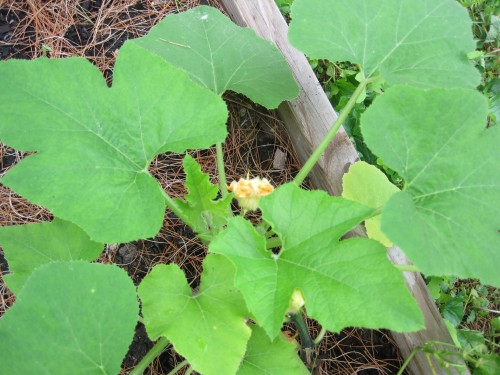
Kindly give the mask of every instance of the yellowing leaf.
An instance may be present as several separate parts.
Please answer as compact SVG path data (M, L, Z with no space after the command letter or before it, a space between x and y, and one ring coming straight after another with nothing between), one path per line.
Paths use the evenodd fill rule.
M349 171L343 177L343 197L360 203L372 208L381 208L388 200L392 195L399 191L397 187L390 183L386 176L377 168L365 162L361 161L350 166ZM391 246L391 243L383 233L380 228L381 220L381 216L378 215L365 221L365 225L368 237L376 240L382 243L385 247Z

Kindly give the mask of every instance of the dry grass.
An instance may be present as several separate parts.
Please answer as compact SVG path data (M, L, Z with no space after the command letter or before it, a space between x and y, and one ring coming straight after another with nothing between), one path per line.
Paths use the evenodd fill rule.
M45 50L51 58L62 58L70 56L83 56L93 62L110 82L117 50L126 39L144 35L154 25L169 13L180 11L199 5L200 1L125 0L80 1L72 0L14 0L0 2L0 21L11 20L11 29L0 42L0 48L10 51L3 58L35 58L43 55ZM228 180L236 179L249 173L253 176L267 177L275 186L291 180L299 167L295 154L282 124L275 113L267 111L249 102L239 95L227 94L225 98L231 112L228 125L229 135L224 146L225 161ZM134 256L125 263L118 262L122 245L107 245L98 261L106 263L118 263L125 268L137 283L155 264L173 262L182 267L193 287L198 284L202 261L206 253L205 247L180 220L167 211L163 227L155 238L133 242ZM347 330L341 335L327 335L321 344L320 367L317 374L343 374L367 373L388 374L395 373L401 362L395 352L393 361L377 360L375 352L382 343L374 344L371 331ZM46 210L31 204L5 187L0 186L0 225L12 225L51 220L51 214ZM150 172L171 196L182 197L185 193L182 155L165 154L157 157L150 166ZM211 149L192 152L213 182L217 182L215 150ZM1 175L27 155L0 144ZM0 275L0 317L14 302L14 297L3 283ZM161 359L156 359L146 373L154 375L163 374ZM284 161L280 167L276 168L275 158L281 154ZM315 322L309 322L314 337L319 329ZM379 337L388 342L390 338L383 332ZM209 1L210 5L220 7L215 1ZM171 364L183 359L177 356Z

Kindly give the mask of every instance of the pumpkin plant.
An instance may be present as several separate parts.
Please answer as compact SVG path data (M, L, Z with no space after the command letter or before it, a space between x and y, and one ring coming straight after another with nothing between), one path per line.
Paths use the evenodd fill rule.
M349 61L360 66L359 86L326 137L293 181L273 189L261 181L246 181L227 190L222 154L227 110L220 96L227 90L235 91L270 109L298 95L298 88L284 59L272 44L257 37L253 31L237 27L215 9L204 6L167 17L142 38L127 41L119 52L110 88L96 68L83 58L16 60L0 62L0 139L18 150L33 152L2 178L2 183L32 202L48 208L56 218L53 222L0 228L0 239L12 272L4 280L16 294L16 301L0 322L0 372L15 374L118 373L139 318L139 296L142 319L150 338L159 341L131 373L139 374L170 342L196 372L204 374L305 374L309 371L297 355L297 344L285 340L280 329L289 318L300 328L304 312L332 333L351 326L408 331L423 329L423 317L404 282L400 269L387 259L385 245L395 243L425 275L451 274L478 278L491 285L500 285L497 273L500 219L498 128L485 128L487 107L484 98L474 90L480 78L465 56L474 48L467 13L452 0L382 0L294 0L289 40L312 58ZM126 242L154 236L159 231L167 207L190 226L208 246L199 290L192 291L178 265L156 265L137 288L118 266L89 263L99 255L104 243ZM382 173L368 164L354 164L344 179L344 197L332 197L321 191L305 191L299 187L357 100L370 88L382 92L362 118L363 135L369 147L406 181L402 190L393 187ZM157 154L207 148L216 145L220 186L213 185L194 159L187 155L184 160L187 194L184 200L172 199L148 172L148 165ZM261 221L254 225L242 215L234 216L230 203L235 196L245 210L260 207ZM365 221L370 238L342 239L343 235ZM244 206L247 197L253 197L252 205Z

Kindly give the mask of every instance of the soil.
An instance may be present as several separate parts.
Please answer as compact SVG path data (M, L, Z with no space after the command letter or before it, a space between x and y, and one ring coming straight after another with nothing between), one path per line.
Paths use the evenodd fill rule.
M116 50L128 39L143 35L167 14L187 9L203 3L222 8L214 1L118 0L73 1L59 0L26 2L22 0L12 0L0 3L0 59L32 59L45 54L52 58L63 58L69 56L84 56L94 63L110 83ZM224 150L228 181L236 179L250 171L252 175L266 177L276 186L292 179L299 167L295 154L282 124L275 113L266 110L233 93L224 96L230 110L228 126L229 134ZM115 263L124 268L137 285L155 264L175 262L183 269L192 288L198 287L202 262L207 250L189 228L171 213L167 211L163 227L156 237L127 244L107 245L98 262ZM337 335L326 335L318 352L318 374L396 374L402 362L396 347L387 333L382 331L348 329ZM51 214L42 208L33 205L0 185L0 226L51 220ZM149 170L171 196L181 197L186 193L183 182L182 155L168 153L156 157ZM122 366L125 375L145 354L154 345L148 338L143 325L138 324L133 342ZM170 346L151 365L146 374L166 374L183 359ZM0 248L0 317L14 302L15 298L2 281L1 275L8 273L8 266ZM4 175L8 170L26 155L0 144L0 176ZM192 152L206 173L216 182L215 149ZM320 327L313 321L309 321L311 336L316 337ZM286 325L287 334L295 336L294 327ZM307 181L306 188L313 188Z

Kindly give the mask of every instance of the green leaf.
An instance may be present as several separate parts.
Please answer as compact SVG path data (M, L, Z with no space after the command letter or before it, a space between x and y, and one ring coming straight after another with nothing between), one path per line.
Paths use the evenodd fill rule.
M476 364L477 368L474 370L473 375L497 375L500 371L500 356L496 354L482 354Z
M494 326L495 331L500 331L500 316L496 316L498 317L492 318L490 322L492 326L493 328Z
M177 352L186 358L195 370L206 375L213 374L217 375L234 374L238 368L244 355L251 332L244 319L248 314L243 300L240 294L234 287L234 267L222 257L211 255L206 258L203 264L204 269L199 292L194 296L181 269L175 264L155 266L140 284L139 289L144 320L149 337L153 340L161 336L166 336L173 344Z
M427 283L427 287L431 295L434 300L438 300L440 298L442 289L441 288L441 283L443 282L442 278L438 277L431 277Z
M457 348L461 348L461 345L459 340L458 339L458 333L457 329L454 324L445 318L443 320L448 331L451 337L453 342Z
M456 296L445 303L442 308L442 316L456 326L462 321L464 314L464 296Z
M220 95L228 89L245 95L255 102L269 108L276 108L282 101L296 97L299 92L287 63L276 47L270 42L259 38L252 29L239 27L233 23L217 9L207 6L200 6L182 13L168 16L157 25L151 29L147 36L132 41L134 43L162 57L171 63L185 70L194 81Z
M365 162L361 161L350 166L349 171L343 177L343 188L342 197L358 202L375 209L383 206L389 199L394 194L399 191L378 168ZM391 243L383 233L380 228L381 220L381 216L378 215L365 221L365 225L368 237L377 240L387 247L392 245Z
M453 0L386 0L382 1L360 0L296 0L292 7L292 20L289 31L289 39L293 45L303 51L311 58L321 58L333 61L349 61L362 67L366 78L381 74L389 84L407 84L423 87L476 87L480 82L480 75L468 60L467 53L476 49L471 30L472 25L466 10Z
M472 90L462 89L434 89L426 90L407 87L393 87L377 98L362 118L362 129L367 145L406 181L403 191L392 196L382 212L382 230L392 241L403 249L406 254L422 272L428 275L455 275L465 278L479 278L487 284L500 285L498 273L500 237L500 162L500 129L496 127L485 129L486 101L482 95Z
M211 184L208 174L202 172L201 168L194 158L189 155L186 155L183 162L183 166L186 173L186 184L188 191L185 200L179 199L175 200L188 219L187 223L196 233L203 235L211 231L217 233L226 225L227 221L231 214L231 201L233 196L231 193L225 198L214 201L218 194L218 186Z
M44 264L56 261L75 260L94 261L103 250L103 244L97 243L90 240L87 234L75 225L69 222L56 218L52 221L39 224L0 227L0 243L5 253L11 273L3 276L5 282L15 294L19 292L34 269Z
M251 325L252 334L247 347L247 351L239 369L236 375L306 375L310 373L297 355L298 348L296 343L288 342L281 334L272 342L263 329L255 325Z
M473 350L479 352L486 351L485 340L483 333L478 331L458 329L457 332L458 339L460 343L462 348L466 350Z
M37 268L28 279L13 305L5 314L0 322L0 374L49 374L53 375L82 374L117 374L133 337L139 311L135 287L125 271L113 265L91 264L81 261L51 263Z
M423 319L415 302L408 292L401 273L394 268L387 258L385 248L375 241L362 238L339 241L340 237L371 214L372 209L338 197L332 197L321 191L304 191L292 184L286 184L268 196L262 198L261 207L264 219L270 224L281 239L283 246L278 256L266 249L265 239L257 233L249 222L240 217L232 219L225 230L210 244L209 251L222 254L229 258L236 266L236 286L241 290L250 311L271 338L276 337L280 330L295 289L299 289L304 296L308 315L317 320L330 331L337 332L346 327L353 326L372 328L387 328L398 331L420 329L423 325Z
M225 139L227 111L221 98L193 83L186 74L157 57L130 43L126 43L121 49L116 63L112 88L108 88L97 68L83 58L51 59L42 58L32 61L9 60L0 64L0 110L2 117L0 124L1 140L15 149L38 152L24 159L2 179L2 183L33 202L48 208L57 216L75 223L87 232L92 239L101 242L124 242L154 236L162 225L165 208L163 193L159 184L148 172L147 168L154 156L165 151L182 152L189 148L208 147Z

